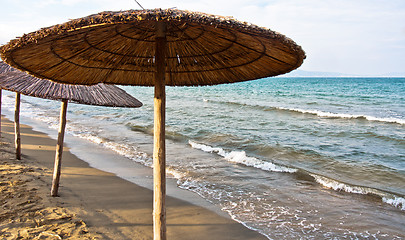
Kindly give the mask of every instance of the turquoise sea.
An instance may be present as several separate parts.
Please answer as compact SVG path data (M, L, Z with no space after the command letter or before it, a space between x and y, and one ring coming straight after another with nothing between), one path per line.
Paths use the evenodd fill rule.
M167 104L166 123L168 176L176 180L179 187L196 193L209 202L218 206L234 219L272 239L405 239L405 78L285 78L279 77L225 85L198 87L167 87ZM108 108L71 104L68 108L67 133L124 155L128 161L147 166L152 165L153 103L153 88L124 86L121 87L144 103L143 108L135 109ZM60 103L23 96L21 114L26 117L44 122L51 128L57 129ZM14 106L14 93L3 92L3 112L11 119Z

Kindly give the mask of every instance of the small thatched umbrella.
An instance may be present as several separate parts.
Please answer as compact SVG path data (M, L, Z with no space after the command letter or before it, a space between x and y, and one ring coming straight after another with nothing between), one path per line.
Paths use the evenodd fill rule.
M3 60L15 67L28 72L35 76L59 82L75 84L89 84L102 83L155 86L154 109L155 113L154 134L154 233L155 239L166 239L165 214L165 86L192 86L239 82L284 74L297 68L302 64L305 54L301 47L290 39L271 30L235 20L231 18L173 9L156 9L154 10L134 10L115 12L105 12L74 20L37 31L11 41L0 50Z
M121 89L113 85L98 84L90 86L78 85L60 84L45 80L36 78L20 71L12 71L0 74L0 88L7 90L16 92L15 129L15 136L16 156L17 160L21 158L21 146L19 122L20 94L47 99L58 100L62 101L60 116L60 123L56 150L54 171L51 192L51 196L57 196L60 176L63 147L63 142L66 123L66 117L68 101L82 104L113 107L125 107L132 108L141 107L142 103Z

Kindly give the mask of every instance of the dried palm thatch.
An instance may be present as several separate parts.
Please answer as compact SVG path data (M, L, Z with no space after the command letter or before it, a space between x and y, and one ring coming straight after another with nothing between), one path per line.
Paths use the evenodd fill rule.
M304 51L292 40L276 32L230 18L195 12L183 11L175 9L135 10L113 12L104 12L39 30L11 41L0 49L2 59L12 66L38 77L64 83L85 84L89 85L101 82L126 85L154 86L155 57L155 25L156 21L165 22L167 27L166 72L166 86L191 86L238 82L283 74L298 68L305 57Z
M3 73L13 71L15 71L15 69L11 67L11 66L7 64L2 61L0 61L0 74Z
M25 95L47 99L56 100L67 100L71 102L90 105L114 107L125 107L132 108L141 107L142 103L138 100L130 95L126 92L118 87L111 85L99 84L90 86L80 85L60 84L45 80L33 77L21 71L16 70L0 74L0 88L6 90L17 92ZM7 64L0 63L0 67Z

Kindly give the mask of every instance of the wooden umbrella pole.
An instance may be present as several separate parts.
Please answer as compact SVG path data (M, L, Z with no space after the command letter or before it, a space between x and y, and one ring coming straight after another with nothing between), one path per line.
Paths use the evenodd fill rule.
M165 199L166 191L165 160L165 103L166 99L165 92L165 68L166 28L166 24L162 22L157 22L156 27L156 50L155 59L156 63L154 107L154 142L153 161L154 183L154 209L153 213L154 231L154 240L166 240L166 222Z
M66 116L68 101L66 100L62 100L60 116L60 123L57 142L55 159L54 166L53 179L52 181L51 196L54 197L58 196L58 192L60 176L61 172L61 165L63 149L64 136L66 124Z
M19 117L20 113L20 93L16 93L15 108L14 122L15 130L15 141L16 155L16 159L20 160L21 158L21 148L20 129Z

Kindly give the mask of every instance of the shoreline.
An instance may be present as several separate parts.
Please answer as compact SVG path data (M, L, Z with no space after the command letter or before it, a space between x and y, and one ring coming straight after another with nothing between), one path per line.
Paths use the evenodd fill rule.
M64 150L68 148L71 153L94 168L114 174L118 177L150 190L153 190L153 169L130 159L110 149L105 148L91 141L73 135L66 130L64 138ZM179 198L195 205L203 207L216 213L221 216L231 219L231 217L219 207L209 202L196 193L178 187L176 178L168 173L166 173L166 195ZM29 126L35 131L41 132L56 141L58 129L51 128L39 120L32 119L25 116L20 116L20 122L24 123ZM13 117L9 111L5 110L3 114L9 119ZM89 153L88 149L93 149Z
M41 177L48 189L41 189L39 197L72 212L87 225L88 231L95 234L95 240L101 235L101 239L153 239L152 220L152 204L153 194L151 190L128 181L114 174L91 167L87 162L76 156L83 158L85 154L71 153L65 145L62 161L62 171L59 192L60 197L56 198L49 197L55 151L56 141L45 133L34 130L29 125L21 124L22 157L25 164L38 166L42 169L46 169ZM167 204L167 233L168 239L268 239L259 233L249 229L226 216L215 211L215 207L205 207L190 203L190 201L179 199L185 196L180 192L187 191L179 189L179 191L172 191L166 200ZM12 122L2 116L2 141L12 143L14 138ZM95 149L91 149L87 154L91 156ZM95 155L93 160L96 164L98 159Z

